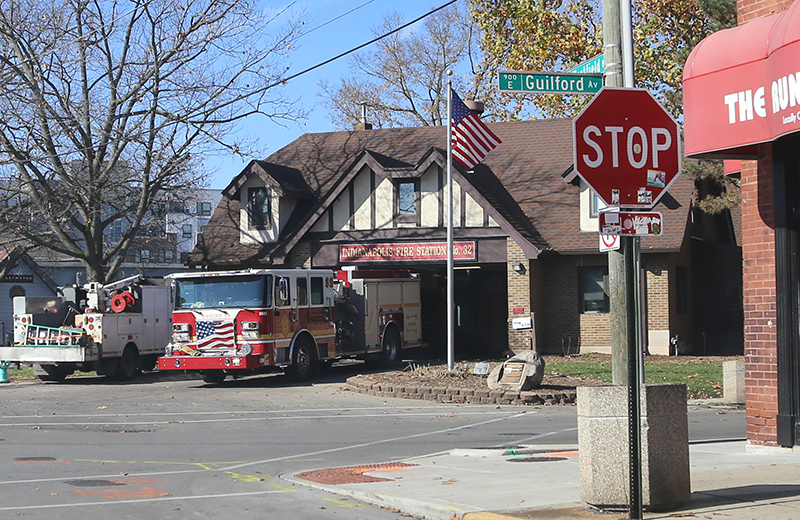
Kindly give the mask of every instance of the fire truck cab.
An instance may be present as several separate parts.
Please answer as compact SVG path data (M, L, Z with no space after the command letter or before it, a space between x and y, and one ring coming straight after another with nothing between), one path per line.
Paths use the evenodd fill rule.
M402 349L420 345L420 326L419 281L405 274L405 278L355 279L322 269L250 269L238 271L178 273L167 276L172 280L174 301L172 338L159 362L159 370L197 371L205 382L220 383L229 375L236 376L282 369L298 380L310 379L318 364L348 357L363 358L373 356L396 362Z

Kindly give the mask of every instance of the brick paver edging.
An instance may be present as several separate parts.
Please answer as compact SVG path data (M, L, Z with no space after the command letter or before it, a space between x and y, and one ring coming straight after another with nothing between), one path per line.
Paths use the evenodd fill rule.
M546 389L519 392L506 390L471 389L424 386L409 386L375 382L361 376L354 376L347 379L346 383L349 389L360 393L377 396L424 400L451 403L486 404L534 405L549 404L574 404L576 400L576 390L564 390L554 391Z

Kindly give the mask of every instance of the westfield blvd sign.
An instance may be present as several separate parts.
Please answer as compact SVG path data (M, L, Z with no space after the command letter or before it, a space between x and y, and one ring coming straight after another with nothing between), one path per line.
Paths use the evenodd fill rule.
M574 120L574 163L576 171L607 205L635 209L651 209L681 172L681 156L679 128L677 123L647 90L604 87Z

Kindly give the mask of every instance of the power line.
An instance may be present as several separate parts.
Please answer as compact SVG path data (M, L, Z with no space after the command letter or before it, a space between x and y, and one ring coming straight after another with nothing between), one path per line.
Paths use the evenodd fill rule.
M301 34L298 38L303 37L344 17L352 13L361 8L374 2L376 0L369 0L365 2L358 6L315 27Z
M290 76L260 89L262 91L284 84L296 78L330 63L370 45L400 31L433 14L457 2L459 0L451 0L443 5L428 12L411 21L369 41L322 62Z

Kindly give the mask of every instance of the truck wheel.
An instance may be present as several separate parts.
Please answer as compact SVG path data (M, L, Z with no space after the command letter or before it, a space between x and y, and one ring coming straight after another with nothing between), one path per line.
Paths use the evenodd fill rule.
M41 381L56 382L63 381L66 377L75 371L62 365L47 365L33 364L33 370L35 374Z
M389 366L397 364L401 361L401 357L402 348L400 334L393 328L385 332L381 354L381 360L383 364Z
M296 343L292 357L292 364L289 368L289 374L295 381L307 381L313 376L316 359L314 348L312 343L307 338L300 338Z
M114 379L121 381L126 381L132 379L137 374L140 369L139 362L139 355L138 350L134 345L129 345L124 348L122 356L117 360L117 368L114 374Z
M146 355L142 357L141 364L141 370L147 372L153 372L157 364L158 356L154 354L150 355Z
M200 372L200 376L203 381L208 384L220 384L225 380L226 376L225 372L222 370L204 370Z

